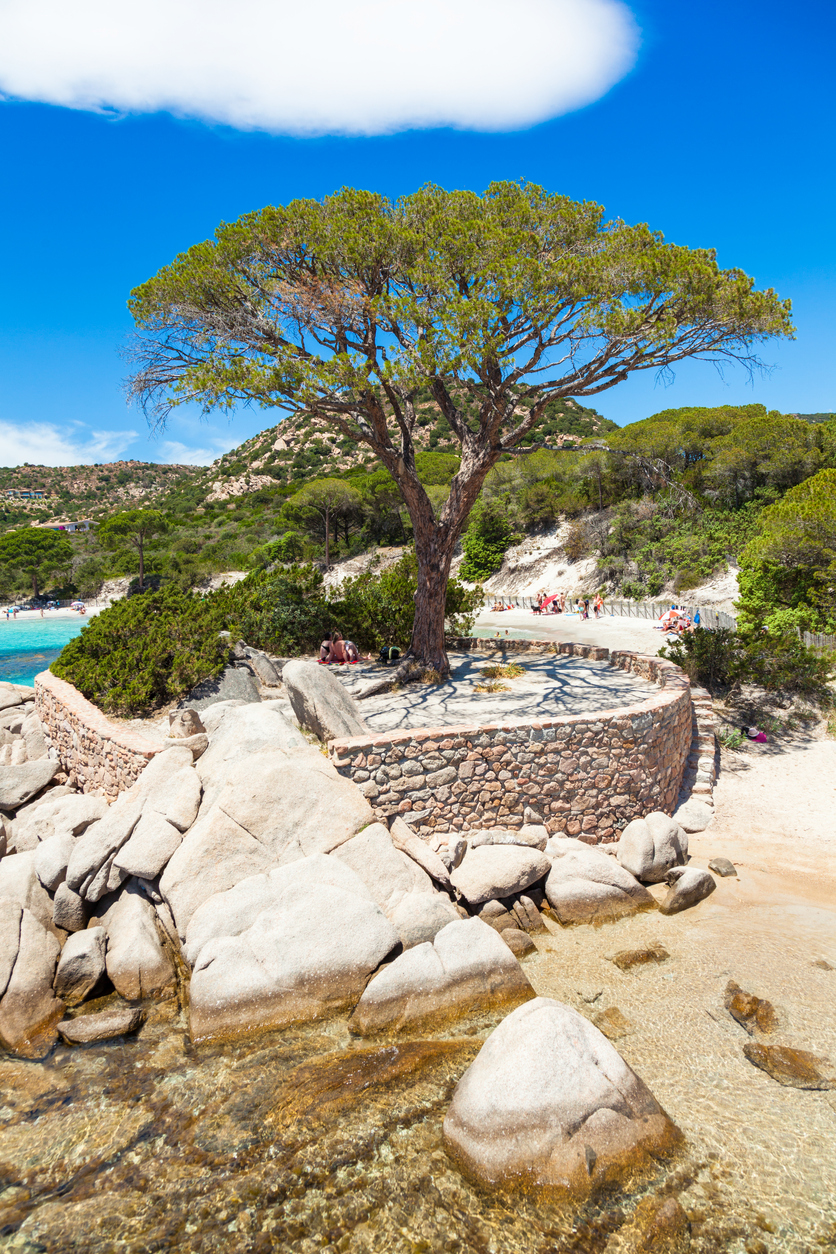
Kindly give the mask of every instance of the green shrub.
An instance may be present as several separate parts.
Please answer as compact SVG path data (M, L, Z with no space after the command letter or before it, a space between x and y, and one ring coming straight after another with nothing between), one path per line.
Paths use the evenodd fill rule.
M335 625L332 611L325 597L322 573L310 565L289 567L266 576L252 575L231 589L225 590L229 617L238 617L243 637L252 645L285 656L317 651L325 633Z
M684 670L694 684L702 685L712 693L735 682L741 676L742 648L738 635L730 629L707 630L698 627L694 633L689 632L670 645L659 650L659 655L674 662Z
M332 603L331 609L339 629L363 650L376 651L385 644L394 644L404 649L408 647L412 634L418 573L417 557L410 552L393 565L379 572L371 570L356 578L344 582L340 589L340 600ZM454 635L469 635L482 598L481 589L468 590L458 580L450 579L447 591L446 616L450 632Z
M660 649L659 654L682 667L694 683L702 685L712 692L743 682L756 684L768 691L791 693L808 696L828 709L833 703L833 693L827 682L834 659L806 647L796 635L778 635L761 631L739 632L723 629L712 631L700 628L686 634L670 646Z
M107 712L126 716L153 711L183 696L200 681L221 673L229 652L218 633L229 624L223 604L169 588L121 600L91 620L77 637L68 643L50 670L74 686L86 697Z

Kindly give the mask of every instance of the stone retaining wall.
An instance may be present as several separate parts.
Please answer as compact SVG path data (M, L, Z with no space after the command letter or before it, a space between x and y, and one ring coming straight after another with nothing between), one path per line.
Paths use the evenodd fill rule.
M551 832L579 836L590 844L616 839L629 821L658 808L670 814L676 806L692 739L692 704L688 677L672 662L625 651L568 643L477 640L451 642L451 647L531 649L602 660L658 684L658 693L636 705L596 713L558 716L551 720L510 720L487 725L449 726L339 739L329 742L329 755L340 773L358 784L381 819L399 814L425 837L436 831L522 826L526 806L536 811Z
M159 751L159 747L137 733L113 723L70 684L45 671L35 677L36 710L49 744L50 756L60 761L69 778L68 782L84 792L104 795L110 800L133 784L150 759Z

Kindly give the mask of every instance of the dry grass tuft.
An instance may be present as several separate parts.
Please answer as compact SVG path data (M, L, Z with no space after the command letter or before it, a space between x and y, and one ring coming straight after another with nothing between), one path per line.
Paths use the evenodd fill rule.
M491 693L510 691L510 686L495 679L491 679L484 683L474 685L474 691L478 692Z
M525 674L525 668L515 663L505 665L495 664L487 666L480 672L483 677L491 680L496 679L507 678L511 679L519 676Z

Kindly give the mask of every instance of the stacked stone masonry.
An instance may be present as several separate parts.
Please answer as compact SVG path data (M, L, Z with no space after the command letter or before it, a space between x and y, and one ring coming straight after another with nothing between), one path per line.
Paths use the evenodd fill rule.
M111 722L72 686L46 671L35 677L36 709L49 745L50 756L60 762L69 782L83 792L104 795L110 800L134 783L151 758L159 751L159 747L135 732Z
M359 785L380 819L399 814L419 833L522 825L527 806L538 813L551 833L566 833L592 843L615 840L628 822L653 810L672 812L678 802L694 734L694 714L688 677L672 662L628 652L571 643L456 641L449 646L547 650L611 663L657 684L660 691L637 705L591 714L566 715L539 721L512 720L490 725L450 726L332 740L328 751L339 772Z

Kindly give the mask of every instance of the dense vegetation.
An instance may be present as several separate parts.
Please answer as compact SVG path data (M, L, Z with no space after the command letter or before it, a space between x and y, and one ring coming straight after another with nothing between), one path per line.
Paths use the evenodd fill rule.
M337 628L364 651L378 651L385 643L405 648L411 635L418 564L412 553L382 571L373 570L346 582L331 596L325 590L321 571L311 565L263 568L238 584L201 597L170 586L125 598L95 617L64 650L51 669L106 711L122 715L147 714L185 695L198 681L218 675L229 658L229 640L219 634L228 631L233 642L242 636L251 645L285 656L316 652L326 631ZM482 596L451 579L448 589L447 612L449 631L464 635L472 629L473 614Z

